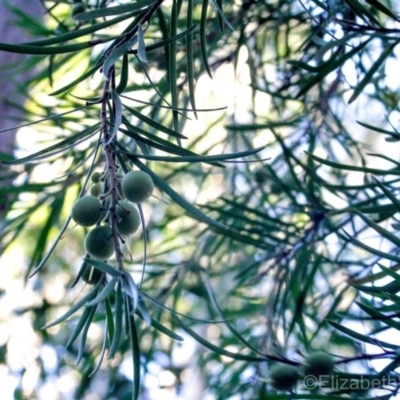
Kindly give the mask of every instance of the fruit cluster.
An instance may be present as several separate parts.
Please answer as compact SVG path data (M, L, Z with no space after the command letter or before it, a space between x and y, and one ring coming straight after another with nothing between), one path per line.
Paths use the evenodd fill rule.
M321 380L322 376L324 379L332 374L334 367L333 359L328 355L322 352L317 352L307 357L302 368L305 377L309 378L312 377L316 384ZM269 375L269 380L273 389L281 391L292 391L296 384L300 376L297 367L285 364L279 364L272 368Z
M122 177L118 177L117 182L117 201L114 207L111 197L111 191L106 188L106 176L98 172L93 173L91 177L93 184L89 194L77 200L72 209L71 217L76 224L85 227L89 227L96 225L86 236L84 244L88 254L95 259L102 260L109 259L114 253L116 248L115 241L116 238L131 235L137 231L141 222L139 212L133 203L141 203L150 197L154 189L154 185L151 176L145 172L141 171L130 171ZM117 235L114 235L112 222L113 214L116 221L115 226L117 230Z

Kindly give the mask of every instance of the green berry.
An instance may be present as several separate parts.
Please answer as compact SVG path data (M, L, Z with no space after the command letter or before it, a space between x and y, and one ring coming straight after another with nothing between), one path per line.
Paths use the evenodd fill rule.
M132 202L136 203L140 203L148 199L152 193L154 188L154 184L152 179L150 175L145 172L141 171L131 171L125 175L121 183L122 192L126 199Z
M304 371L306 376L313 376L317 377L324 376L328 376L333 373L334 365L332 358L328 354L321 352L317 352L312 354L306 358L304 367Z
M299 376L297 370L294 366L284 364L280 364L272 368L269 377L272 387L277 390L286 391L291 391L296 384Z
M114 253L115 249L114 242L112 236L112 230L110 226L106 225L102 225L96 227L88 233L85 239L85 249L89 255L96 259L102 260L110 258Z
M264 184L270 177L268 173L265 169L261 168L259 168L254 171L254 178L257 184Z
M102 188L102 187L101 183L97 183L93 185L92 185L90 189L90 193L91 195L96 197L100 196Z
M103 275L103 272L96 268L90 266L86 266L81 276L82 280L87 283L92 285L98 282L102 279Z
M91 181L94 183L98 183L100 180L102 176L102 173L95 171L97 172L94 172L91 176Z
M99 199L91 195L89 195L79 199L74 205L72 209L71 215L73 220L79 225L87 227L95 224L99 221L101 214L101 203Z
M117 206L116 211L118 219L117 222L117 226L118 232L122 235L128 235L132 234L137 231L139 227L141 222L139 213L136 208L136 207L131 204L127 202L124 202Z

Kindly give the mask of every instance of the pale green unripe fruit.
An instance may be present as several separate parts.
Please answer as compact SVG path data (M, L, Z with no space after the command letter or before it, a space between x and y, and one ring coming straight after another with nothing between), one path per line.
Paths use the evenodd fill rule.
M103 272L96 268L87 265L84 270L81 276L82 280L87 283L92 285L98 282L102 279L103 275Z
M118 219L117 222L117 226L118 232L122 235L128 235L132 234L137 231L139 227L141 222L139 213L136 208L136 207L131 204L127 202L122 202L121 206L117 205L116 211Z
M154 188L154 184L152 179L150 175L145 172L141 171L132 171L127 173L122 180L121 185L122 192L126 199L132 202L136 203L140 203L144 201L150 197L152 193Z
M106 225L102 225L96 227L88 233L85 239L84 245L86 250L89 255L96 259L103 260L110 258L114 254L115 250L114 241L112 237L112 230L110 226Z
M283 364L273 367L269 375L269 379L273 388L277 390L286 391L291 391L296 384L299 376L297 370L294 366Z
M93 173L90 178L93 183L97 183L99 182L101 177L102 177L102 173L101 173L97 171Z
M99 221L101 214L101 203L99 199L91 195L89 195L81 198L75 203L72 209L71 215L73 220L79 225L87 227L95 224Z
M93 185L92 185L90 189L90 193L92 196L99 197L101 193L102 186L101 183L97 183Z
M322 352L317 352L312 354L306 358L304 365L304 371L306 376L313 376L317 377L324 376L328 376L333 373L334 365L332 358L329 355Z

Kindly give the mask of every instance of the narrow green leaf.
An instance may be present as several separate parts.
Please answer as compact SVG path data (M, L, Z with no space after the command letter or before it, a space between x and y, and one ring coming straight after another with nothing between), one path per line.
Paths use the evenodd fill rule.
M59 233L48 251L39 264L29 276L29 278L33 277L37 272L41 270L41 269L45 264L48 260L57 246L59 242L63 236L68 227L71 217L68 217L61 229Z
M119 347L122 335L123 329L123 295L120 280L117 285L117 289L115 295L115 309L114 313L115 317L115 330L114 335L112 338L109 353L108 358L113 359Z
M60 94L72 88L81 82L92 76L97 70L101 68L101 64L97 64L92 68L76 79L70 83L53 92L48 95L51 96L55 96Z
M150 174L155 184L168 195L178 204L198 219L206 223L211 226L213 226L218 229L222 229L224 230L228 229L226 226L211 218L206 215L186 200L170 187L165 181L160 178L145 165L141 161L137 160L132 161L141 169Z
M393 317L389 317L382 313L377 310L376 308L370 307L356 300L356 304L365 312L369 315L375 320L379 320L380 321L389 327L394 328L392 329L400 330L400 324L399 322L394 320Z
M378 132L390 135L396 137L400 137L400 135L397 131L395 132L386 130L379 127L374 126L357 120L356 122L362 126L372 130Z
M120 81L116 89L117 94L123 93L127 86L129 74L129 61L128 56L126 53L122 58L122 64L120 76Z
M224 21L227 26L233 31L235 31L235 29L230 23L226 17L222 10L222 0L211 0L212 3L217 11L218 17L223 21ZM222 32L223 32L223 25L220 21L219 23L220 27Z
M183 155L178 157L168 156L159 156L147 155L132 153L125 153L134 157L142 158L148 160L153 160L169 162L177 163L182 162L203 162L210 163L216 161L224 161L247 157L256 154L264 149L264 147L257 149L234 153L230 153L217 155L203 155L205 156L197 155ZM217 164L217 166L224 168L223 164ZM212 164L215 165L215 163Z
M91 312L89 316L85 322L82 332L81 337L78 353L75 365L78 366L84 354L85 344L86 346L87 334L89 329L96 309L96 307L91 307Z
M207 16L208 10L209 0L202 0L202 5L200 25L200 43L201 53L203 64L209 76L212 78L211 70L208 61L207 48L206 44L207 44L206 30L207 20Z
M398 21L399 21L399 17L387 7L377 0L366 0L366 2L378 10L390 17Z
M394 48L400 42L396 41L391 45L386 48L381 54L379 58L378 58L370 69L365 75L364 77L354 90L354 91L348 102L350 104L359 96L364 89L371 81L374 75L384 62L386 59L392 52Z
M355 13L357 15L369 25L371 21L375 23L376 25L381 26L379 22L371 12L358 0L345 0L346 2Z
M397 209L400 213L400 202L396 196L394 195L392 191L386 188L384 184L383 184L375 178L373 178L376 183L381 189L387 197L393 204Z
M113 291L118 279L117 277L113 277L104 287L96 297L92 300L87 303L87 306L94 306L102 302L107 298L108 298L112 291Z
M335 55L331 57L331 59L325 63L319 68L319 72L305 81L296 97L297 98L301 97L304 94L309 91L312 87L318 83L330 73L344 64L348 60L360 52L360 50L368 44L373 38L369 38L345 54L341 57L337 56L336 55L342 54L342 48L340 47Z
M94 375L100 368L102 364L104 358L105 352L107 348L107 335L104 335L103 338L102 348L100 354L99 358L95 367L92 372L88 375L90 377Z
M229 124L225 125L226 129L234 131L247 131L267 129L271 129L279 127L286 127L286 126L290 127L294 126L300 122L302 118L295 118L283 121L269 121L265 123L240 124L236 125Z
M393 278L396 282L400 283L400 274L395 272L393 269L389 268L388 268L384 266L379 263L378 264L378 265L382 270L384 274L389 276Z
M187 137L174 130L171 129L146 116L135 110L124 104L124 108L130 112L133 115L143 122L147 124L155 129L165 133L173 137L184 139L187 139Z
M190 103L192 108L196 119L197 119L197 115L195 99L195 94L194 63L193 40L193 33L188 33L186 40L186 53L187 67L187 71L188 77L187 75ZM194 0L188 0L187 19L187 23L186 25L188 30L193 24L193 14Z
M201 336L194 331L180 320L176 315L175 317L176 320L182 328L184 330L191 336L200 343L207 348L222 356L225 356L237 360L241 360L251 362L264 362L268 360L268 356L262 357L251 356L239 353L235 353L228 351L213 344L209 342Z
M152 318L151 319L151 326L161 332L173 339L176 340L181 341L185 340L182 337L169 329L156 320ZM135 311L137 315L144 320L144 317L141 312L139 308Z
M353 285L356 289L363 292L375 297L379 297L380 298L385 299L391 294L396 293L400 291L400 284L396 281L392 281L387 284L382 286L370 285L367 286L363 285ZM348 283L352 284L352 282Z
M229 322L229 321L225 319L222 311L216 299L213 291L211 286L210 277L204 274L205 276L205 285L207 292L209 298L213 306L221 319L225 320L224 325L226 326L233 335L237 339L248 348L260 355L263 355L255 348L241 335L237 331Z
M42 329L46 329L50 327L54 326L65 320L88 302L94 298L97 294L100 286L100 282L99 281L92 289L89 293L85 295L82 299L77 302L65 313L54 321L50 323L45 325Z
M173 41L169 46L168 75L171 95L172 111L172 117L174 130L177 131L179 130L179 123L178 114L176 110L178 106L178 94L177 79L178 75L177 66L177 42ZM178 20L178 13L179 15L177 0L172 0L171 16L170 29L170 37L175 36L177 32ZM178 145L180 145L180 139L178 139Z
M52 37L48 39L40 40L29 42L22 43L23 45L36 46L40 47L52 45L62 43L88 35L97 31L102 30L111 26L119 23L131 17L137 13L130 13L125 15L121 16L99 23L94 24L87 27L56 36L52 36Z
M320 162L320 163L334 168L346 170L355 171L366 173L369 173L377 175L400 175L400 168L395 168L387 170L383 170L379 169L364 167L359 167L351 165L342 164L327 160L310 153L306 152L308 155L310 157L316 161Z
M138 44L137 53L138 57L142 62L147 64L148 63L146 55L146 48L144 38L144 32L148 29L143 29L143 28L142 24L139 24L138 31L137 36L138 34Z
M118 131L119 131L122 120L122 105L121 101L117 92L113 90L112 93L112 98L114 106L114 118L113 129L110 137L104 145L105 146L109 145L117 136Z
M140 393L140 349L139 344L138 337L135 324L134 316L129 308L130 307L126 307L126 312L129 325L129 330L131 342L132 351L133 373L133 385L132 400L138 400Z
M350 279L348 282L353 285L357 285L366 283L370 283L378 280L384 278L387 274L383 272L379 272L362 278ZM396 276L399 275L394 272L400 270L400 264L397 264L389 268ZM378 263L379 266L382 267L381 264Z
M336 322L331 320L327 320L328 323L338 330L347 335L357 340L362 342L367 343L384 348L397 349L399 345L385 342L382 341L362 334L354 331L344 326L343 326Z
M99 124L94 125L94 126L87 128L80 132L68 138L63 140L40 151L32 154L26 157L11 161L0 161L0 163L12 165L17 165L36 161L53 156L61 152L67 151L73 146L75 146L89 139L93 136L98 133Z
M140 12L149 7L157 2L157 0L139 0L134 3L123 5L111 7L103 8L98 8L94 10L84 12L76 14L73 18L77 21L89 21L94 19L101 18L108 16L119 15L119 16L124 13L131 13L128 15L134 15Z
M133 302L133 311L135 311L136 310L139 299L139 291L132 277L128 271L123 271L123 278L122 283L125 290L128 295L132 298Z
M152 324L152 320L148 310L142 298L139 297L138 306L137 310L141 311L140 312L140 315L141 317L144 321L147 327L150 327ZM137 313L138 314L139 316L139 313Z
M121 277L124 275L120 271L109 264L106 263L101 261L90 258L85 258L84 261L91 265L92 265L102 271L112 276L113 277Z
M92 314L93 310L94 307L85 307L85 308L78 322L65 347L68 348L76 339L83 328L90 315Z
M114 339L115 328L114 323L113 316L113 312L109 296L108 298L106 298L104 302L106 318L106 322L107 330L109 341L111 344ZM103 336L107 336L106 334Z
M398 247L400 247L400 238L396 235L388 231L372 220L371 219L360 212L354 208L353 212L355 213L366 222L368 226L369 226L379 233L382 236L394 244Z
M110 78L110 72L112 68L113 68L115 63L118 59L126 54L137 42L137 35L135 34L128 40L118 47L113 50L106 58L103 65L102 72L105 78L105 79L109 80Z
M54 120L68 114L70 114L84 109L87 108L87 105L79 107L67 111L66 112L53 115L31 122L14 126L10 127L0 130L0 133L3 132L15 130L25 127L40 123L45 121ZM97 124L93 126L100 126L100 124ZM6 156L6 154L0 153L3 157L3 154Z
M224 320L207 320L191 317L178 312L171 308L164 305L153 298L147 295L146 294L145 292L141 292L140 294L147 299L157 306L163 309L168 311L172 314L174 315L178 315L184 318L194 321L198 323L215 323L213 324L219 323L223 323L226 321Z
M396 262L400 262L400 257L398 256L393 255L389 253L384 252L377 249L369 246L363 243L345 231L346 234L351 242L363 248L371 253L379 256L385 259L387 259Z
M14 44L0 43L0 51L22 54L41 55L50 55L70 53L88 49L92 48L100 44L103 44L115 39L114 37L106 37L102 39L97 39L80 43L67 45L53 46L39 46L18 44Z
M183 38L191 33L196 29L197 25L198 24L194 24L191 28L187 29L180 33L169 38L160 41L154 44L146 46L146 52L150 52L159 48L167 46L173 42L177 41L182 38ZM135 54L136 52L137 54L137 50L136 50L131 51Z

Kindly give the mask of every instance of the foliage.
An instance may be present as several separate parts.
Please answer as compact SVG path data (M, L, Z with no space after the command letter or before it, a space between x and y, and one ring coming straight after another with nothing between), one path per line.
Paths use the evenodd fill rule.
M79 366L73 398L84 399L96 392L102 399L156 398L155 386L164 384L160 376L169 376L168 390L179 395L188 386L188 374L199 368L197 378L202 398L285 399L392 398L399 388L397 343L391 337L399 328L399 226L399 163L391 151L400 138L395 126L400 93L388 71L396 59L399 40L399 11L394 0L287 1L153 1L112 2L101 0L80 2L44 1L47 11L43 25L33 25L42 40L20 44L0 43L0 51L30 54L39 66L26 106L24 128L37 130L39 150L1 160L15 178L12 184L0 187L2 195L16 193L1 230L4 255L22 242L30 260L24 272L41 292L40 304L18 310L29 314L42 346L52 346L58 365L51 374L37 355L43 381ZM111 226L116 256L107 261L86 257L83 245L86 228L72 226L70 215L74 202L90 191L92 173L101 172L102 220ZM141 169L153 179L155 196L138 206L143 230L131 238L121 237L117 229L120 182L131 169ZM335 361L333 377L313 386L302 376L305 357L323 348ZM293 393L275 392L266 377L277 363L297 366L301 377ZM64 277L65 297L55 305L48 292L56 276ZM30 16L19 11L20 22L32 28ZM40 396L40 389L27 394L21 386L20 398ZM80 278L89 267L98 278ZM55 175L42 179L43 168ZM380 368L374 360L386 360L385 366ZM191 337L198 343L190 350ZM224 78L229 86L218 86Z

